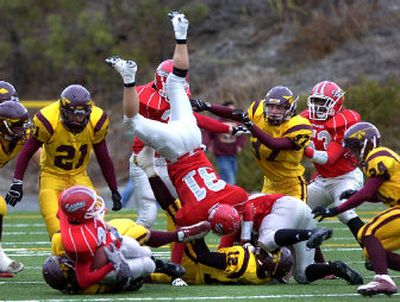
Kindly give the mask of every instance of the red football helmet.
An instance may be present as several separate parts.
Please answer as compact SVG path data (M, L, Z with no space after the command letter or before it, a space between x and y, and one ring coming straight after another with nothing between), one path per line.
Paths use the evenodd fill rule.
M167 95L165 86L168 75L173 71L173 68L174 64L172 59L168 59L160 63L157 68L155 72L155 77L154 84L158 92L162 97L166 98ZM186 77L186 82L185 89L188 95L190 96L190 88L188 82L188 74Z
M345 92L335 83L330 81L324 81L319 83L314 86L310 95L308 98L307 103L309 111L309 118L313 120L326 120L329 116L333 116L338 112L342 110L343 106Z
M28 111L21 103L14 101L5 101L0 104L0 132L6 140L11 141L15 141L27 139L29 135L31 127L31 123L29 117Z
M228 235L233 233L239 230L240 226L241 219L239 214L235 208L227 204L222 204L218 203L212 207L209 211L209 215L208 220L211 224L211 230L215 233L219 235Z
M4 81L0 81L0 103L6 101L19 101L16 90L14 86L8 82Z
M80 224L87 220L96 218L101 220L105 214L105 204L103 199L93 190L84 186L77 185L69 188L65 190L60 194L59 201L59 206L64 213L67 217L68 221L73 224Z

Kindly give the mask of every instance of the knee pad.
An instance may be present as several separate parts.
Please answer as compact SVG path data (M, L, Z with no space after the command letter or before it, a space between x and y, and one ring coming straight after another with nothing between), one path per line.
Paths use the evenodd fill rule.
M155 262L149 257L144 257L143 260L144 265L144 269L143 273L147 275L153 273L155 271L156 267Z

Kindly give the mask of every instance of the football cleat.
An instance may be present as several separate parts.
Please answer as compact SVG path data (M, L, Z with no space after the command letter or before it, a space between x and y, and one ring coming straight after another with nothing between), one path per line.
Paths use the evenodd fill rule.
M306 244L307 247L311 249L311 248L315 248L321 245L323 241L324 241L332 237L332 231L331 229L323 228L317 228L312 230L312 233Z
M211 228L211 224L207 221L203 221L196 224L184 227L181 227L177 228L178 237L178 241L181 242L185 242L193 240L202 238L209 232Z
M24 270L24 265L20 262L14 260L9 264L8 268L8 272L12 273L13 274L20 272L23 270Z
M360 273L349 267L345 262L341 261L335 261L333 262L328 262L329 266L330 267L333 274L338 277L345 280L351 285L358 285L363 284L363 279Z
M171 284L173 286L179 287L188 286L188 285L184 280L180 278L177 278L173 280Z
M162 273L163 273L174 278L174 279L182 277L185 273L186 271L182 265L176 264L168 262L166 262L160 259L153 259L156 265L156 269L155 272Z
M386 275L374 275L374 280L365 285L358 287L357 292L363 296L371 296L377 294L385 294L389 296L396 293L397 291L397 287L393 280L392 280L390 276Z
M113 67L120 74L123 79L124 84L129 85L131 85L135 83L135 79L137 70L137 64L132 60L125 60L117 56L112 56L105 59L106 63Z

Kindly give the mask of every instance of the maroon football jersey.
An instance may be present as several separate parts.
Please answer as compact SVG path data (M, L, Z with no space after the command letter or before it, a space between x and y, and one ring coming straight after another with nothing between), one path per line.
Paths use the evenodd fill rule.
M312 144L314 145L315 150L323 151L327 151L330 142L336 142L341 145L345 131L351 126L360 121L360 115L355 111L347 109L344 109L324 121L318 121L309 119L309 115L308 110L304 110L301 114L303 117L308 118L313 128ZM334 163L330 164L329 163L322 165L314 163L315 167L320 175L326 178L339 176L354 170L356 167L356 162L354 158L346 156L346 152L344 152Z

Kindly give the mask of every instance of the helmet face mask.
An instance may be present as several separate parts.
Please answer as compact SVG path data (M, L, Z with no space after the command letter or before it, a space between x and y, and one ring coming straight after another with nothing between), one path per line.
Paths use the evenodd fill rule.
M268 124L273 125L278 125L289 119L295 115L296 113L298 96L294 98L293 92L288 88L284 86L275 86L267 92L264 102L264 111Z
M334 115L338 112L343 109L344 95L345 93L336 83L328 81L324 81L319 83L314 86L310 95L307 100L307 104L309 111L309 118L313 120L325 120Z
M359 122L350 127L344 134L343 143L343 147L348 148L355 156L360 164L363 165L369 153L374 149L380 146L381 142L380 143L381 136L379 131L373 124L366 122Z
M31 130L32 126L29 117L28 111L21 103L13 101L6 101L0 104L0 132L4 138L8 141L16 141L25 140L29 137Z
M69 86L61 93L60 102L61 119L63 123L71 132L76 133L80 133L85 128L89 121L91 112L92 111L93 101L89 92L86 88L80 85L75 84Z
M59 201L60 208L64 213L67 217L69 223L74 224L80 224L85 222L85 220L99 219L103 219L106 211L105 206L104 200L93 190L89 188L82 186L74 186L65 190L60 194Z

